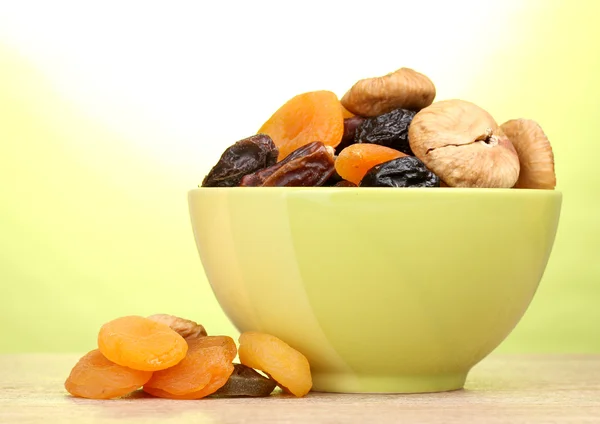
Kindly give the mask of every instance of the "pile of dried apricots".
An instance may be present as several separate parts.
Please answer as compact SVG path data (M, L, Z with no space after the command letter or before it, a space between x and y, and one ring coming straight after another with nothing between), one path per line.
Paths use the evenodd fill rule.
M555 189L556 183L553 152L549 140L538 123L530 119L511 119L499 125L490 113L470 101L458 99L435 101L436 87L427 76L410 68L402 68L383 76L358 80L339 100L335 93L325 90L302 93L288 100L261 126L257 133L235 143L227 148L202 182L201 187L226 187L325 186L348 187L453 187Z
M66 389L72 396L93 399L110 399L126 396L140 389L154 397L183 400L201 399L207 397L268 397L278 385L286 393L300 397L304 396L313 388L309 363L305 356L275 336L258 332L244 332L239 336L239 349L230 336L208 336L204 327L193 321L166 314L156 314L148 317L133 315L117 318L103 325L98 333L98 347L84 355L74 366L64 384ZM241 363L233 362L237 355Z

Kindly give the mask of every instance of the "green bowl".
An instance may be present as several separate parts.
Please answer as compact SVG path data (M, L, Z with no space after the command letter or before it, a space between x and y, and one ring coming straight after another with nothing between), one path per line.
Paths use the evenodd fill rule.
M431 188L200 188L189 191L190 217L203 269L223 310L239 331L260 331L275 335L304 354L310 362L314 391L400 393L437 392L462 388L469 370L491 352L509 335L529 306L543 274L553 246L562 204L562 192L546 190Z

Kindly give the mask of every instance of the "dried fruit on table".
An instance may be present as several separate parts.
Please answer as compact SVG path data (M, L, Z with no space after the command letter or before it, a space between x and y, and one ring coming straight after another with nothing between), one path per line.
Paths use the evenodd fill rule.
M321 186L329 179L335 170L334 163L334 152L332 147L324 145L322 142L312 142L301 147L294 151L285 159L270 167L248 175L242 178L240 186L260 186L264 187L271 186Z
M520 163L520 172L519 177L514 187L519 188L542 189L555 189L556 183L556 179L553 150L547 137L540 125L536 122L530 119L513 119L503 123L500 127L501 129L511 141L517 152Z
M436 102L416 114L409 128L409 143L415 155L432 171L449 186L456 187L509 188L517 182L520 169L517 153L511 142L503 132L489 113L480 107L468 101L455 99Z
M405 109L397 109L379 116L367 119L360 127L356 134L356 143L372 143L392 148L400 151L408 155L414 155L410 147L408 138L409 126L416 113L416 112Z
M282 388L298 397L306 395L312 387L312 379L309 362L306 357L283 341L275 336L258 332L243 332L239 338L239 354L240 362L249 367L265 372L279 384Z
M269 136L264 134L258 134L238 141L224 151L218 162L205 177L202 183L202 187L231 187L238 186L240 181L243 176L272 165L276 163L278 154L278 150Z
M148 319L168 325L172 329L186 339L207 336L207 332L203 326L193 321L168 314L155 314L148 317Z
M375 144L354 144L344 149L338 156L335 162L335 168L339 175L344 179L358 185L368 170L374 166L387 161L407 155L397 150Z
M177 399L199 399L207 396L215 392L227 382L234 369L232 362L236 355L237 351L234 340L227 336L207 336L188 340L189 348L186 357L176 365L167 369L155 372L150 380L144 385L143 390L153 396Z
M278 160L282 160L296 149L315 141L319 141L324 144L335 148L340 142L343 134L343 116L338 97L331 91L322 90L300 94L289 100L282 106L263 124L258 133L268 134L273 140L279 151Z
M360 184L361 187L440 187L440 178L432 172L417 158L413 156L406 156L379 164L370 169L363 178Z
M89 352L81 358L72 369L64 384L66 390L73 396L92 399L110 399L124 396L138 389L146 383L152 377L152 372L136 370L116 364L110 361L97 349Z
M362 125L366 118L355 116L351 118L344 119L344 132L340 143L336 148L336 154L339 154L343 149L356 142L355 137L358 130L361 125Z
M432 104L436 94L436 88L432 81L425 75L409 68L401 68L384 76L359 80L347 91L340 101L345 108L356 115L368 117L378 116L399 108L417 111Z
M277 384L274 380L266 377L262 375L255 370L242 364L234 364L234 371L228 379L227 383L210 396L213 397L262 397L269 396L273 391Z
M106 358L115 363L138 370L153 371L165 369L175 365L185 357L188 347L184 338L167 325L144 317L132 315L118 318L103 325L98 334L98 348Z

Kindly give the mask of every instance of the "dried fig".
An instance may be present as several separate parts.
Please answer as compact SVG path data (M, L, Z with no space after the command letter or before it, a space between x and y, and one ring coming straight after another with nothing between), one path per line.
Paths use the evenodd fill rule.
M180 334L185 339L207 336L207 332L203 326L193 321L167 314L155 314L147 317L148 319L168 325L173 330Z
M516 150L520 161L520 172L519 177L514 187L519 188L544 189L554 189L556 185L556 180L553 151L549 141L546 135L538 123L529 119L512 119L502 124L500 127L505 134L510 139Z
M432 104L436 94L436 88L432 81L426 76L410 68L401 68L384 76L358 80L344 95L340 101L344 108L356 115L367 117L374 117L400 108L417 111Z
M456 187L510 188L514 186L519 176L520 165L516 150L509 139L502 131L492 116L486 111L473 103L457 99L436 102L417 113L413 119L409 128L409 139L410 147L418 158L447 184Z

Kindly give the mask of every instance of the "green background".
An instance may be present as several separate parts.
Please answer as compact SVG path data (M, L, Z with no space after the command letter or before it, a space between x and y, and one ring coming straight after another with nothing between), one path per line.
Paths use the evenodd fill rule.
M238 5L236 17L214 21L210 16L226 12L227 5L174 7L165 10L149 6L140 16L137 9L107 2L102 11L57 1L32 16L25 3L0 12L0 282L0 352L50 351L83 351L94 347L99 325L120 315L170 313L198 320L213 334L238 335L217 304L203 273L189 225L186 192L197 185L225 147L255 131L281 103L299 92L329 88L340 96L357 79L389 72L403 65L428 73L438 88L437 99L456 97L468 99L487 109L499 122L518 117L534 118L545 130L555 150L558 189L564 193L563 210L555 246L539 290L525 317L499 350L507 352L600 352L600 261L600 175L598 171L600 120L600 30L597 22L600 1L515 1L429 3L387 3L388 13L378 4L358 13L360 5L305 7L293 22L260 3ZM248 31L244 19L265 22Z

